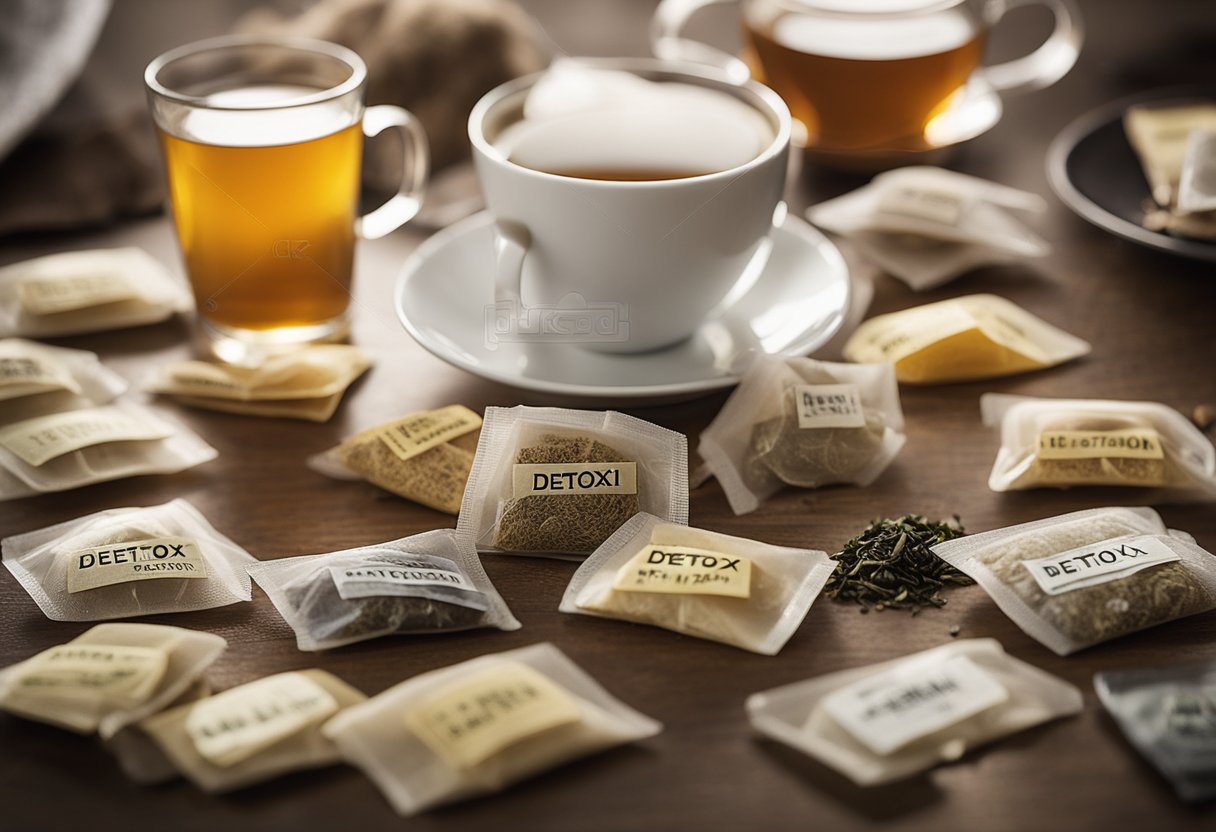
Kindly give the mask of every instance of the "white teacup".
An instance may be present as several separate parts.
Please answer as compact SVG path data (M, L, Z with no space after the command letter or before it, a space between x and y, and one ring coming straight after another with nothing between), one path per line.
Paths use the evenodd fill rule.
M586 60L591 67L627 72L647 80L687 84L732 97L758 115L768 130L757 154L724 170L680 178L627 181L585 178L542 171L511 161L498 143L507 128L523 134L514 145L524 155L558 153L549 170L620 165L643 147L654 147L653 155L637 161L639 167L661 170L679 162L697 167L730 150L730 143L708 135L696 144L697 131L675 122L653 143L650 136L671 118L662 111L637 123L632 148L622 141L597 147L595 126L617 110L615 101L576 123L520 131L525 101L542 74L516 79L489 92L472 110L469 126L475 164L489 210L497 224L494 298L497 326L509 317L521 336L575 343L592 349L625 352L653 350L684 340L706 321L740 278L762 267L773 222L784 189L791 129L790 113L776 93L752 81L739 86L712 70L645 59ZM672 153L673 142L688 142L687 153Z

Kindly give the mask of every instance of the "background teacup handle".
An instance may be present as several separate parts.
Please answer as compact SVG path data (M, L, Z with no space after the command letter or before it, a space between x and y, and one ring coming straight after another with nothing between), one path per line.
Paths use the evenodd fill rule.
M513 304L513 312L518 316L523 316L523 305L521 295L521 287L523 263L531 243L530 231L520 223L509 220L497 220L494 247L495 262L494 287L496 303L506 303Z
M655 12L650 25L650 37L653 54L658 58L668 61L687 61L713 66L723 71L733 83L742 84L750 78L750 72L746 64L736 56L694 40L682 37L680 33L693 14L703 7L726 3L735 4L738 0L662 0Z
M397 128L401 133L403 145L403 162L402 180L396 194L383 204L356 220L356 234L363 239L378 239L398 228L416 215L421 206L429 170L429 149L425 133L419 121L405 109L391 105L368 106L363 115L362 127L365 137L374 137L387 128Z
M1031 5L1046 5L1055 16L1055 27L1052 33L1040 47L1028 55L1005 63L984 67L982 71L985 79L994 90L1009 92L1026 92L1047 87L1059 80L1072 68L1078 57L1083 37L1083 29L1079 11L1072 0L992 0L985 10L987 26L992 26L1011 9Z

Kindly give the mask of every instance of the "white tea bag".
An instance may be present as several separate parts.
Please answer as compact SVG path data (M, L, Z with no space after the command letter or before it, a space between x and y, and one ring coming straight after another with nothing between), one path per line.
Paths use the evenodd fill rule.
M670 523L643 512L628 521L580 566L563 595L560 611L643 623L768 655L775 655L795 632L837 565L825 552L779 546Z
M450 529L440 529L380 544L324 554L268 560L249 566L248 571L295 632L300 651L323 650L389 635L431 633L489 627L512 631L521 627L487 577L473 544Z
M322 732L337 744L346 762L362 769L400 815L413 815L435 806L501 790L517 782L573 760L658 734L662 726L612 696L552 644L542 643L511 651L487 655L417 676L333 717Z
M101 741L103 748L114 757L125 776L141 785L158 785L178 779L181 775L174 763L146 733L136 724L129 724L112 736ZM203 699L211 694L211 686L205 678L201 678L162 710L168 710Z
M0 710L83 734L100 733L103 738L111 738L123 728L163 709L191 689L227 646L226 640L216 635L175 627L147 624L115 623L97 625L69 642L44 651L27 660L0 670Z
M147 391L174 396L181 404L232 413L325 422L333 415L347 388L372 365L371 357L351 345L324 344L305 347L285 354L272 356L257 368L237 367L213 362L197 361L176 362L161 367L145 386Z
M904 779L942 763L957 760L967 751L1039 724L1081 712L1083 702L1079 689L1005 653L1000 643L991 638L958 641L890 661L828 674L752 695L745 704L749 718L756 731L813 757L862 786L878 785Z
M344 440L341 444L308 460L309 467L327 476L344 480L365 480L401 497L449 514L458 515L478 443L482 417L462 405L451 405L437 409L413 413L399 419L372 427Z
M1001 377L1054 366L1090 353L1090 344L1051 325L1002 297L979 293L872 317L859 327L844 346L845 359L861 363L892 363L900 383L933 384Z
M0 428L0 501L41 493L62 491L96 483L140 475L176 473L214 459L218 452L187 428L146 407L123 400L110 405L57 412L19 421Z
M18 335L38 338L96 332L160 322L176 314L190 311L194 307L190 291L158 262L141 249L129 248L77 251L45 256L0 268L0 336Z
M1216 608L1216 558L1197 545L1189 535L1166 529L1159 515L1151 509L1114 507L1084 510L946 541L931 547L934 553L975 580L1023 631L1061 656L1114 638Z
M686 524L688 515L687 441L684 435L615 411L593 411L519 406L512 408L488 407L457 526L458 531L474 540L479 551L581 558L595 550L628 519L641 510L671 523Z
M697 451L721 484L735 514L749 513L788 484L809 489L831 484L869 485L889 466L905 442L903 418L895 374L890 364L843 364L800 358L757 356L715 419L701 434Z
M0 541L5 565L49 619L61 621L91 621L208 609L251 599L250 580L245 567L257 562L249 553L216 530L188 501L178 499L154 507L110 509Z
M67 409L67 405L83 406L107 404L125 391L128 385L123 378L100 363L97 354L87 351L58 347L18 338L0 339L0 417L6 422L27 418L57 409Z
M858 232L848 237L848 241L861 256L885 272L898 278L915 291L924 291L941 286L977 268L1016 262L1019 256L1006 250L975 244L949 242L920 236L873 232Z
M365 695L331 674L317 668L272 675L142 720L139 727L187 778L207 793L222 793L253 785L293 771L323 767L341 761L337 748L322 733L322 726L330 717L366 700Z
M1198 802L1216 798L1216 661L1199 664L1100 672L1094 676L1094 686L1100 700L1128 739L1171 783L1181 800Z
M1187 144L1179 184L1178 211L1187 214L1205 212L1216 210L1216 122L1211 129L1193 131L1190 135Z
M1139 158L1155 202L1163 208L1173 208L1177 206L1178 189L1186 155L1189 136L1196 130L1216 130L1216 103L1199 103L1183 106L1132 106L1124 114L1124 127L1129 141Z
M986 393L980 400L984 425L1000 428L1001 444L988 483L993 491L1020 490L1039 487L1126 486L1153 489L1144 496L1152 502L1187 502L1216 500L1216 449L1203 433L1179 412L1161 403L1106 400L1049 399Z

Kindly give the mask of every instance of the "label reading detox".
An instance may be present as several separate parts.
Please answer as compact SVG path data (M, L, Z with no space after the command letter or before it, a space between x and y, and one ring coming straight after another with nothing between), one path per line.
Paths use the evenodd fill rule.
M1039 435L1036 456L1041 459L1090 459L1101 458L1150 459L1159 460L1165 457L1159 433L1153 428L1145 427L1104 431L1096 430L1071 430L1045 431Z
M462 405L453 405L439 409L415 414L374 429L376 436L399 458L404 461L480 427L483 421L480 416Z
M1051 557L1022 561L1022 565L1028 570L1042 590L1049 595L1056 595L1125 578L1150 567L1181 560L1180 556L1157 536L1147 535L1113 539L1083 547L1079 547Z
M139 705L150 697L163 676L168 665L168 654L164 649L144 647L70 643L51 648L38 654L23 664L13 680L13 685L26 693L49 697L66 697L95 696L116 704Z
M827 384L823 385L798 385L795 390L797 402L799 427L803 429L832 428L856 428L865 426L865 417L858 386L851 384Z
M167 578L206 578L208 574L205 560L193 539L181 537L163 537L94 547L72 553L67 572L68 593L74 593L127 582Z
M746 558L693 547L648 545L621 567L614 581L613 588L618 591L669 594L708 595L742 598L750 598L752 562Z
M62 412L23 421L0 430L0 444L28 464L36 467L60 456L92 446L109 442L163 439L171 436L171 431L165 425L146 419L138 418L123 410L111 406Z
M577 462L564 463L514 464L513 469L513 497L517 499L528 496L539 495L637 494L636 462Z
M103 304L133 299L140 296L133 283L125 274L117 272L99 272L92 274L76 274L52 277L48 276L29 278L18 283L18 299L26 312L33 315L46 315L76 310Z

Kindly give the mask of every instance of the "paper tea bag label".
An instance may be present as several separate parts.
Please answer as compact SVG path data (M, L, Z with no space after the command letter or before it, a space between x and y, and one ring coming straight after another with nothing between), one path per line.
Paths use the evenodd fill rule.
M105 407L61 412L20 422L0 430L0 444L28 464L36 467L62 455L88 447L109 442L163 439L173 434L165 425L136 417L130 413L113 407Z
M865 426L865 417L858 388L852 384L826 384L822 385L797 385L796 392L799 427L803 429L830 428L856 428Z
M340 597L346 600L386 596L413 596L417 587L428 586L440 586L480 593L455 562L445 558L434 556L413 555L390 563L372 560L345 566L332 566L328 569Z
M568 692L539 671L518 662L502 662L441 687L411 707L405 715L406 726L451 767L458 770L472 769L517 742L555 728L581 720L580 707Z
M664 594L709 595L742 598L750 597L752 562L746 558L692 547L647 545L619 569L612 588L619 591Z
M1159 434L1155 429L1146 427L1103 431L1099 430L1070 430L1046 431L1040 434L1035 455L1041 459L1093 459L1097 458L1164 459L1164 453Z
M1114 539L1074 549L1046 558L1022 561L1022 565L1028 570L1043 591L1051 596L1126 578L1142 570L1181 559L1180 555L1155 536L1148 535Z
M51 698L99 698L116 704L139 705L149 698L164 675L168 662L168 652L160 648L69 643L48 649L28 660L11 681L12 688L25 694Z
M958 224L969 201L962 196L942 190L907 187L893 187L885 190L877 202L875 210L879 213L919 218L952 227Z
M30 386L58 388L79 392L80 388L65 369L57 363L49 360L17 345L8 345L0 348L0 399L10 397L5 388Z
M562 463L514 464L513 469L513 499L535 495L637 494L636 462L577 462L572 463Z
M885 320L876 320L866 324L869 328L865 335L868 346L878 352L884 362L896 363L936 342L977 327L977 322L960 303L948 303L941 305L912 309L899 313L895 313Z
M33 315L50 315L115 302L133 299L139 296L137 288L126 274L119 272L102 272L87 274L46 275L28 278L19 283L17 289L19 301L26 312Z
M327 690L304 674L289 672L264 678L202 700L193 707L186 719L185 729L197 752L209 762L218 767L229 767L247 759L261 751L329 717L339 710L339 704Z
M376 434L402 462L480 427L483 421L480 416L462 405L452 405L441 409L414 414L375 429Z
M68 593L74 593L126 582L166 578L204 578L208 576L206 563L194 540L182 537L164 537L95 547L72 553L67 572Z
M850 684L831 693L821 701L828 715L857 740L879 755L887 755L921 738L960 722L1008 699L1008 692L998 681L965 656L955 656L950 659L918 662Z

